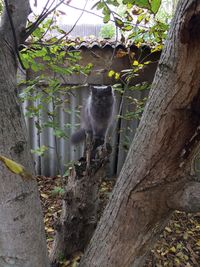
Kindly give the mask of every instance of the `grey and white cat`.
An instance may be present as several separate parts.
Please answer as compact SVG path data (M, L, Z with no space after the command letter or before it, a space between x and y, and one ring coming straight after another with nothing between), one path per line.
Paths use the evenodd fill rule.
M84 140L86 133L91 135L93 139L95 149L98 146L103 144L105 139L106 134L114 116L115 99L112 87L110 86L91 86L91 92L87 100L82 113L81 129L74 133L71 138L71 143L76 144Z

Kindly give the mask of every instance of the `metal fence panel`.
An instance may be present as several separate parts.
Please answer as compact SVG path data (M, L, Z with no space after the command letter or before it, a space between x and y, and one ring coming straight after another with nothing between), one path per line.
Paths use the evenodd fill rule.
M68 99L63 106L59 108L58 115L56 119L59 123L59 125L63 130L66 124L71 124L71 127L66 127L66 133L69 138L68 139L58 138L53 134L53 129L49 128L44 128L40 134L39 130L35 126L36 119L26 117L26 121L31 147L33 150L44 145L49 148L43 157L34 154L36 173L40 175L53 176L61 173L63 174L67 168L67 166L71 161L78 160L83 154L83 144L81 144L74 146L70 143L69 139L71 135L79 126L77 126L80 122L80 116L78 116L81 107L87 98L89 93L89 87L80 87L72 94L66 96ZM131 91L127 90L123 96L120 94L116 94L116 105L115 118L110 130L109 131L108 140L111 144L113 149L110 159L109 170L109 174L112 175L118 174L121 169L127 154L129 146L132 140L139 122L138 119L125 120L123 119L117 119L117 115L121 112L122 118L126 113L128 111L133 111L136 107L127 100L129 96L139 99L144 98L144 93L139 91ZM39 123L41 124L49 120L47 113L44 110L41 114ZM35 104L27 101L23 102L23 110L26 114L26 106ZM52 102L45 107L49 110L53 109Z

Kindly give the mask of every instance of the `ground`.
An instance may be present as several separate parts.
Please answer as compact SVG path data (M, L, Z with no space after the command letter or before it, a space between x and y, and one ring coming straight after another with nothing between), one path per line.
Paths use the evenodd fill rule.
M152 251L151 251L144 267L200 267L200 213L194 214L188 214L177 212L175 212L167 227ZM50 177L38 176L38 182L45 219L45 228L47 236L48 248L49 250L52 244L54 233L53 226L61 211L62 195L62 190L60 187L60 177ZM112 189L112 182L102 182L101 193L102 207L104 206ZM80 258L81 253L77 252L72 261L63 261L61 265L63 267L75 267Z

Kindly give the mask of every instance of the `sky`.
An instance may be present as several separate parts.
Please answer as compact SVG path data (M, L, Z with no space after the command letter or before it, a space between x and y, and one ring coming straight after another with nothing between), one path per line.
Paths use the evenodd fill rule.
M62 5L57 9L65 13L65 15L60 16L59 21L60 24L68 24L73 25L77 20L81 14L82 12L81 10L77 10L73 8L69 7L65 5ZM70 5L78 8L83 9L85 5L85 10L88 10L94 13L101 15L101 11L93 10L91 10L92 6L98 1L96 0L71 0ZM77 24L102 24L103 20L100 18L94 15L84 12ZM47 0L30 0L31 7L32 11L36 14L40 14L42 10L45 5ZM54 1L58 3L59 0ZM52 2L52 0L49 1ZM36 2L36 7L35 5Z

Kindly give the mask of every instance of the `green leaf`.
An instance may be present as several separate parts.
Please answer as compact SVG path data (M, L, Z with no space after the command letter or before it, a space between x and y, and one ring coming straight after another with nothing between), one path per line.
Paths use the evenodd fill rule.
M108 23L110 19L110 13L108 13L104 16L103 21L104 23Z
M146 16L146 14L142 13L144 14L140 14L137 19L137 23L140 23Z
M38 149L33 150L32 148L31 153L37 154L39 156L44 156L45 153L48 149L49 148L43 145L42 146L37 148Z
M161 0L151 0L151 4L150 2L151 7L151 11L155 14L157 13L159 9L161 4Z
M93 5L91 9L94 9L96 7L97 10L99 10L103 8L104 8L105 4L100 1L98 2Z
M61 138L66 138L67 136L65 132L66 131L64 131L61 129L57 128L56 130L55 128L53 133L56 137Z
M53 196L60 195L62 195L60 196L64 195L65 191L64 189L58 186L54 187L54 188L51 192L51 193Z
M115 22L116 26L120 27L120 28L124 26L124 22L120 19L119 18L115 18Z
M150 0L135 0L135 4L139 7L150 9L151 7L149 1Z
M130 25L126 25L125 28L124 26L122 30L125 31L131 31L133 28L134 27Z

